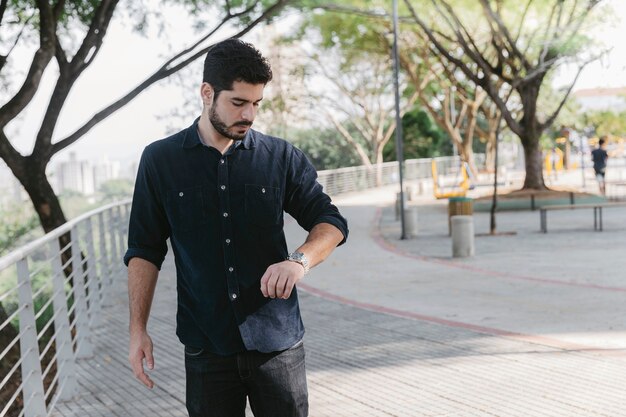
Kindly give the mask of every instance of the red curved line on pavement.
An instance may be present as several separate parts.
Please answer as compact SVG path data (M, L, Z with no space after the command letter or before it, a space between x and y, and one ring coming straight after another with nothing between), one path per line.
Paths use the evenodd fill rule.
M543 336L533 335L520 333L455 321L440 318L387 307L375 304L361 302L344 297L336 295L300 282L298 285L298 289L319 297L373 312L386 314L396 316L402 318L423 321L455 328L459 328L472 331L479 333L508 338L523 342L545 346L568 351L579 351L595 353L604 356L622 357L626 355L626 350L622 349L604 349L566 342Z
M617 292L626 292L626 288L622 287L615 287L591 284L578 283L519 275L513 274L509 274L467 265L463 265L453 262L422 255L417 255L403 250L397 247L385 239L380 232L380 222L383 209L379 207L375 215L372 229L370 234L373 240L382 248L398 255L444 266L476 272L495 277L502 278L528 281L556 285L593 289Z

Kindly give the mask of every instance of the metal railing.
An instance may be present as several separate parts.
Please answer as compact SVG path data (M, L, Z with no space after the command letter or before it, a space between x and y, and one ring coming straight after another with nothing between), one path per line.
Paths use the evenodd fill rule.
M0 338L0 417L41 417L50 415L57 401L71 398L76 389L76 360L92 356L91 330L102 324L101 306L107 301L107 293L115 280L123 275L124 269L121 260L124 252L130 206L130 200L105 206L85 214L63 225L39 239L16 250L0 259L0 304L1 310Z
M360 191L370 188L398 183L399 179L398 162L388 162L378 165L349 167L322 171L318 171L318 182L323 186L326 193L332 196L344 193ZM432 178L431 164L432 158L406 160L404 167L404 179L408 181ZM437 162L438 170L442 175L455 175L460 167L460 157L439 157L433 159ZM484 155L476 154L476 164L481 167L484 163Z

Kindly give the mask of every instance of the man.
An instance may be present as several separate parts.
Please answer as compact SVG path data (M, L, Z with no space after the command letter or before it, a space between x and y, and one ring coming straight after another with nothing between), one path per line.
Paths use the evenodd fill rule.
M166 239L170 239L175 258L178 296L177 335L185 346L186 404L190 417L219 416L244 416L247 397L255 416L280 417L309 415L302 338L304 333L295 285L311 268L324 260L348 235L347 223L316 181L317 174L303 153L283 140L264 135L251 129L265 86L273 78L269 64L253 46L235 38L214 45L207 53L200 93L203 105L202 115L190 127L170 137L153 143L144 150L137 175L129 228L129 248L124 258L129 275L130 323L129 360L136 377L151 389L154 384L143 368L154 369L152 342L146 329L158 273L167 251ZM289 255L283 230L283 210L292 215L309 234L304 244Z
M606 169L608 157L608 154L606 150L606 136L604 136L599 139L599 143L598 148L592 151L592 155L593 165L597 181L599 185L600 191L602 195L606 195L605 178Z

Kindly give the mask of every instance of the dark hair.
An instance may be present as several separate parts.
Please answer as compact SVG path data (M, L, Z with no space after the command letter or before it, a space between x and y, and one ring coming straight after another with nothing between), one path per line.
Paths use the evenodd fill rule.
M604 144L606 141L606 136L602 136L599 140L599 144L600 146Z
M251 84L267 84L272 78L272 72L269 63L254 46L239 39L234 38L230 38L214 45L208 50L204 64L203 82L210 83L215 92L214 98L215 100L222 90L231 90L235 81L242 81Z

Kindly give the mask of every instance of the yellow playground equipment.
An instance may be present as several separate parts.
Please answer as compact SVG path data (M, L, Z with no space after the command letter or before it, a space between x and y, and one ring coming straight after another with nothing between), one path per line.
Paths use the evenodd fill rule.
M457 177L452 185L444 185L438 175L437 167L435 159L432 159L431 163L431 167L433 182L433 193L435 198L440 199L446 199L456 197L465 197L468 190L473 189L474 188L471 182L471 174L467 162L462 162L457 173ZM459 179L459 172L461 177L459 182L456 181Z
M555 175L557 171L562 171L564 168L564 153L560 148L555 148L547 152L544 158L544 168L548 176L554 172Z

